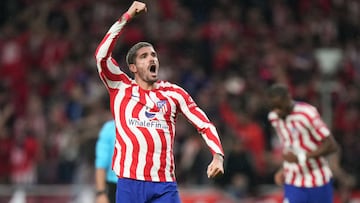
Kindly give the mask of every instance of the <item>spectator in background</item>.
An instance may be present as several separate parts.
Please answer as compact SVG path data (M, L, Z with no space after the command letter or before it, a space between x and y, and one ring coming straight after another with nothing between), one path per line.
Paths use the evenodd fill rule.
M235 110L236 112L229 107L222 105L222 115L229 126L233 130L237 137L234 139L241 139L245 147L249 152L253 158L254 165L255 169L257 175L261 176L265 174L265 154L264 156L265 148L265 137L263 131L261 127L257 122L253 121L249 114L244 111L239 110Z
M226 172L223 177L219 181L220 185L225 186L226 190L232 194L235 198L240 199L249 197L255 194L256 184L257 186L256 177L256 170L253 161L252 162L253 157L251 152L247 151L244 143L239 137L235 137L225 163L225 168L224 168Z
M321 118L316 108L308 103L294 101L288 91L287 87L281 84L275 84L268 90L268 97L271 110L268 117L272 125L282 144L284 161L282 167L275 173L275 182L279 185L283 185L284 189L284 202L333 203L333 196L332 173L325 157L337 151L338 147L336 142L326 125Z
M114 151L115 137L116 139L115 128L115 124L113 120L105 122L99 133L99 136L96 143L95 164L95 177L96 199L96 203L115 203L116 185L118 179L116 175L112 169L112 156Z
M36 137L31 130L29 133L29 127L27 121L24 119L18 119L14 126L14 130L13 135L15 139L10 156L12 170L11 173L11 179L12 183L19 185L29 185L37 183L37 167L38 159L39 145L38 141Z
M0 159L2 160L2 164L0 166L0 184L6 184L10 183L11 165L10 157L13 146L13 140L11 136L9 134L9 130L8 128L4 126L0 126Z
M14 141L12 136L11 136L9 127L6 124L13 110L12 111L13 106L8 106L3 109L2 110L0 114L0 160L3 162L0 166L0 184L6 184L10 182L11 166L11 161L10 157L12 149L13 149Z
M98 47L95 54L100 77L104 83L110 95L111 110L113 114L117 129L113 168L119 178L117 186L116 203L125 202L180 202L174 170L173 146L175 133L175 123L177 114L182 113L197 129L213 154L213 159L207 169L208 178L213 178L224 173L223 166L223 158L224 154L220 140L215 127L186 91L178 86L165 81L158 81L159 63L158 57L152 45L146 42L140 42L134 45L128 52L126 59L129 69L134 74L134 80L123 72L112 57L112 52L115 44L118 39L123 28L135 15L148 10L143 2L134 1L128 10L124 13L120 19L113 24Z
M337 153L329 157L329 164L334 176L334 185L338 192L340 201L342 203L349 203L351 200L351 193L353 189L356 184L356 177L354 177L354 175L348 173L342 166L340 162L340 153Z

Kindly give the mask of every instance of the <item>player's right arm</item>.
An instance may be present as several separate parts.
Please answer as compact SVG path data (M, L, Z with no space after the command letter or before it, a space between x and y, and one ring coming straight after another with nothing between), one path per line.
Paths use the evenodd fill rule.
M104 37L101 42L98 46L96 50L95 55L97 66L100 77L107 87L111 87L114 81L122 81L130 84L130 79L127 75L122 72L117 63L112 57L112 52L124 26L125 26L130 19L139 13L146 10L146 5L141 2L134 1L128 10L128 11L123 14L120 19L113 24Z
M130 19L131 17L125 12L120 19L113 24L104 37L101 42L98 46L95 53L96 62L98 71L100 77L107 87L111 86L111 81L118 81L128 79L127 75L122 72L117 63L112 57L112 52L123 28Z

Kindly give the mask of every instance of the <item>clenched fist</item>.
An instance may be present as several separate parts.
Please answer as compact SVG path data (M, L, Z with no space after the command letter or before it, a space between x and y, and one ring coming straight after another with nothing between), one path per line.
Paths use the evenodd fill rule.
M135 0L127 11L128 14L132 17L133 17L138 14L144 11L146 12L147 10L146 4L142 2L136 1Z

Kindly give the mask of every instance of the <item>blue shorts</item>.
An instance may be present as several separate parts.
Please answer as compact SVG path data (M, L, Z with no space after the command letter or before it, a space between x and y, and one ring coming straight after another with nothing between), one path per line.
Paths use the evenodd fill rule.
M284 203L333 203L333 188L332 181L331 181L323 186L311 188L297 187L290 185L285 185L284 188Z
M165 203L163 202L181 203L178 191L176 182L157 182L143 181L125 178L119 178L117 183L116 198L116 203Z

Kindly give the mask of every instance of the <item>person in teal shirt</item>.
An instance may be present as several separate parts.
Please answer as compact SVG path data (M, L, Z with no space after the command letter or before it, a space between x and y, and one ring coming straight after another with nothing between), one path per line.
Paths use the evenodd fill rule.
M113 120L111 120L104 123L100 131L99 130L99 135L96 143L95 154L95 177L96 199L96 203L115 203L116 187L117 182L118 178L112 169L112 156L114 151L115 137L116 136L115 131L115 124Z

